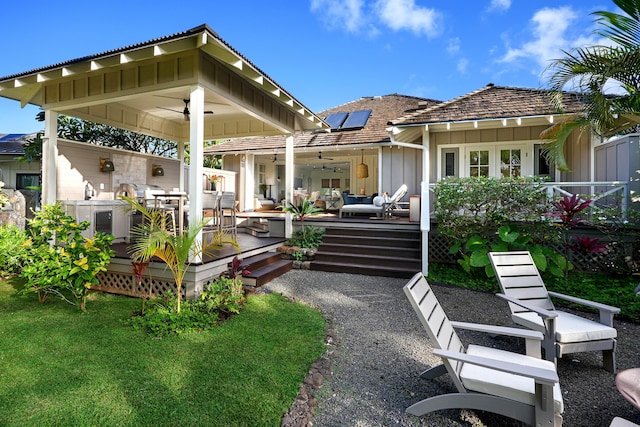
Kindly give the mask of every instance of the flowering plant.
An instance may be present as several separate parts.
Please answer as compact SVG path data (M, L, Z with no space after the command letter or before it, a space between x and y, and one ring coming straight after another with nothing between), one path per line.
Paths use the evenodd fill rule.
M222 176L218 175L213 175L209 177L210 182L215 183L220 182L222 178Z

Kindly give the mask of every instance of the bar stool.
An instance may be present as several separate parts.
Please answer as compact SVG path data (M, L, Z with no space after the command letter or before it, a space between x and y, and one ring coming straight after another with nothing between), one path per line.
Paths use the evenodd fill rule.
M235 238L237 235L236 209L235 198L235 192L222 192L221 197L219 201L220 230L229 230Z

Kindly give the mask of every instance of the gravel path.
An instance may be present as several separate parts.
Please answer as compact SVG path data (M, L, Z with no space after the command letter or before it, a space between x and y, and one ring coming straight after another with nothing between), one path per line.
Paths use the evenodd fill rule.
M429 396L456 391L447 375L434 380L422 380L418 375L428 367L439 363L439 358L433 356L428 337L401 289L408 280L303 270L293 270L264 286L262 291L280 293L293 299L305 302L322 310L328 320L328 350L312 369L312 375L302 388L312 389L315 396L308 401L303 398L296 402L315 410L309 423L302 417L289 419L290 425L337 426L519 426L518 422L492 414L462 410L443 411L418 418L404 412L408 406ZM614 375L602 369L600 353L591 352L569 355L559 361L558 372L565 402L564 426L608 426L615 415L640 424L640 413L621 397L614 385ZM451 320L502 325L511 325L507 304L492 294L435 283L430 284ZM618 370L640 366L640 325L615 320L618 333ZM523 352L523 344L516 338L494 338L476 332L460 331L462 341Z

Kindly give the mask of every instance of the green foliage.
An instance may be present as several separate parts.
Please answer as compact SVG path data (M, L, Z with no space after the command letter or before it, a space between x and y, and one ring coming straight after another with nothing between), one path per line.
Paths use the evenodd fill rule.
M181 287L189 266L201 255L215 255L215 251L227 244L233 245L238 250L238 245L234 238L227 233L222 231L215 232L209 239L203 239L202 244L197 243L196 238L206 224L203 220L191 225L181 233L177 233L169 228L167 218L160 211L146 208L134 199L126 197L121 198L128 202L131 208L140 212L146 218L143 222L132 229L135 242L130 248L131 256L135 262L149 262L155 257L163 261L172 274L175 281L176 291L176 312L181 313Z
M283 212L292 214L293 218L300 220L302 224L302 227L304 227L303 223L306 218L312 216L317 215L323 212L323 210L315 206L310 202L309 198L302 198L297 206L289 201L286 207L280 206L278 208L283 210Z
M239 314L242 306L245 301L244 285L240 278L230 278L223 274L208 285L197 300L186 300L182 303L180 312L176 311L175 304L176 296L170 291L159 297L151 300L146 305L146 309L139 315L134 315L130 320L130 324L136 329L140 329L154 336L161 337L177 334L199 332L217 326L219 322L228 318L234 314Z
M27 253L27 248L25 244L27 240L27 236L25 232L17 227L12 225L4 225L0 227L0 275L3 276L18 274L24 265L28 262Z
M48 295L56 295L65 301L78 306L81 311L85 311L87 294L92 285L98 284L97 274L104 271L114 253L110 248L113 236L108 234L96 233L93 239L83 237L81 233L88 228L89 222L76 223L74 219L63 212L60 203L44 206L30 222L29 237L27 244L27 257L29 261L23 268L21 275L26 281L24 293L37 293L41 302L45 301Z
M292 237L285 242L289 246L294 246L302 248L310 248L315 249L322 243L322 239L325 232L324 228L315 227L311 226L307 226L292 233Z
M501 252L513 250L527 250L531 252L539 269L555 274L564 274L564 268L573 268L564 256L551 249L560 237L550 224L546 214L549 207L542 178L499 178L471 177L469 178L451 178L440 181L436 186L436 203L435 210L440 233L446 236L451 243L450 254L460 254L458 262L463 269L469 273L474 269L482 269L488 277L493 277L494 273L487 252Z
M549 207L542 178L513 178L469 177L467 178L447 178L438 182L434 190L436 198L434 209L439 226L440 233L451 239L465 241L472 236L486 236L494 233L497 228L505 224L517 223L524 227L534 239L545 234L547 222L545 215Z
M488 256L488 252L504 252L516 250L529 250L539 270L548 272L557 276L563 276L566 269L572 269L573 267L564 256L549 247L538 244L532 242L532 237L521 227L514 225L506 225L499 228L497 232L492 238L481 236L472 236L463 244L459 242L451 246L450 253L460 253L462 257L456 261L469 274L473 268L483 269L487 277L491 277L495 275Z
M17 158L18 161L23 162L28 162L39 161L42 157L43 138L42 140L43 132L38 132L34 138L24 138L25 142L23 145L24 155Z

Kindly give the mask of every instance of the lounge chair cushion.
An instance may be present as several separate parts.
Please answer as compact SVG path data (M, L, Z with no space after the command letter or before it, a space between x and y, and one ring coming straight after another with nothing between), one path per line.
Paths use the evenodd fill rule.
M535 405L535 382L532 378L528 378L475 365L465 363L460 372L460 377L465 387L469 390L499 396L530 405ZM468 345L467 354L539 368L555 370L555 366L553 362L520 354L492 348L475 345ZM560 386L557 382L553 387L554 401L554 411L562 414L564 406Z
M558 315L556 318L556 341L560 343L571 343L609 339L613 339L617 337L617 333L616 329L597 322L562 311L555 311ZM531 329L543 331L543 322L538 314L531 312L517 313L513 315L514 321Z

